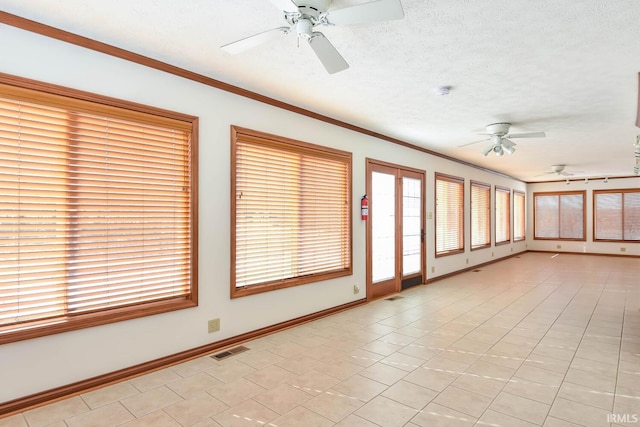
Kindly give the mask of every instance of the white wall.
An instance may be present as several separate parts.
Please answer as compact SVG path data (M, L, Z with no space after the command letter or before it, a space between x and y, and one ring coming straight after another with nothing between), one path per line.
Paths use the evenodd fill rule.
M640 177L609 179L606 184L603 179L592 179L586 183L582 180L570 181L568 186L565 181L529 184L527 190L527 237L529 250L549 251L558 252L591 253L634 256L640 256L640 243L622 242L593 242L593 190L636 189L640 188ZM585 203L586 213L586 241L534 240L533 234L534 230L534 209L533 194L537 192L561 192L564 191L586 191ZM626 248L623 253L620 248Z
M526 191L524 183L396 145L129 62L0 24L0 72L11 74L168 109L200 117L199 236L199 307L8 344L0 346L0 403L151 360L363 298L366 292L353 295L352 288L356 282L365 283L365 226L358 216L359 200L365 190L365 158L379 159L427 171L427 212L433 212L434 173L438 172L465 177L465 203L467 207L465 234L469 248L469 179ZM229 294L230 256L230 217L230 128L231 124L353 152L353 262L353 276L231 300ZM436 259L433 246L434 220L430 218L427 222L427 259L428 277L432 278L526 250L527 241ZM211 334L207 333L207 320L221 318L221 331Z

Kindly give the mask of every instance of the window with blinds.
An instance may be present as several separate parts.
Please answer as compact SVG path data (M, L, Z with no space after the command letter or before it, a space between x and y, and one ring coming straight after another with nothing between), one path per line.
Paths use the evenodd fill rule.
M636 242L640 241L640 190L636 189L630 189L626 190L594 190L594 239L600 241L629 241Z
M513 231L513 241L520 241L525 240L526 232L526 219L525 215L526 209L525 200L525 193L513 190L513 220L514 224Z
M436 213L435 217L436 239L436 256L442 256L464 252L464 179L436 173L435 177L436 185L435 193L436 203L435 209Z
M585 240L585 214L584 205L585 191L577 191L575 192L543 193L534 193L534 239L569 240Z
M510 189L496 186L495 189L495 218L496 240L495 238L496 245L509 243L511 238L510 231L511 226L510 221L510 196L511 192Z
M491 246L491 220L490 216L491 204L491 186L487 184L471 181L471 250L486 248Z
M13 77L10 84L0 81L0 275L0 343L54 333L197 305L192 234L195 230L192 207L195 181L192 172L195 149L193 134L195 118L144 108L124 102L49 85L38 84Z
M351 223L351 153L232 126L232 191L231 210L232 251L231 297L238 297L352 274Z

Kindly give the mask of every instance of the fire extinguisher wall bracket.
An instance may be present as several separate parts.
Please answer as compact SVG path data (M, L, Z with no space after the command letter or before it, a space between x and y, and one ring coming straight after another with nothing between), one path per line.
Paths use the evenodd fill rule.
M369 209L367 195L365 194L361 199L361 219L363 220L367 220L369 215Z

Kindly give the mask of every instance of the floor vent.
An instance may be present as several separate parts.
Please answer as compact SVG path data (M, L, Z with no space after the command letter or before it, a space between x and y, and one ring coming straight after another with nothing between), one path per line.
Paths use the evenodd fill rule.
M479 272L482 270L478 269L474 269L476 270L472 270L472 272Z
M403 299L404 297L397 295L389 298L385 298L387 299L385 300L392 301L400 299Z
M236 354L244 352L249 350L250 349L244 346L239 346L224 351L217 354L210 356L213 358L217 360L222 360L232 356Z

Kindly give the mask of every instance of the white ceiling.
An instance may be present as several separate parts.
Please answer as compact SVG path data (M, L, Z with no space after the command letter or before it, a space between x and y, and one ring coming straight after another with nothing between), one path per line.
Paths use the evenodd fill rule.
M220 45L285 24L280 13L269 0L0 0L1 10L175 65L282 101L529 182L563 178L545 174L553 164L566 164L567 171L577 171L573 177L633 176L635 141L640 129L635 127L640 66L640 2L636 0L475 0L401 0L406 17L400 21L318 28L350 64L349 70L329 75L307 45L297 46L296 36L290 35L240 55L230 56L220 51ZM484 138L478 135L490 122L512 122L511 133L546 131L545 139L518 139L514 155L484 157L480 151L487 143L459 146ZM331 9L360 4L367 0L333 0ZM452 86L449 96L437 96L434 89L440 86Z

